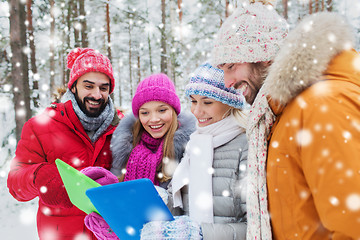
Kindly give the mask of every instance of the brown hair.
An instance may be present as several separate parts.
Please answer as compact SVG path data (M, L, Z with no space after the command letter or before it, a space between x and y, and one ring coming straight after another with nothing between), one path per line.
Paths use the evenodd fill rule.
M169 128L167 132L163 137L164 138L163 151L163 159L167 158L168 159L174 159L175 156L174 143L173 141L175 133L179 126L177 115L174 109L171 106L172 116L172 121ZM137 119L133 126L132 132L133 134L133 148L140 142L141 136L142 134L145 130L141 123L139 119ZM165 168L166 162L162 161L162 162L157 168L157 170L162 172L163 177L158 181L163 182L167 181L171 179L171 176L166 175Z
M56 92L55 92L52 94L53 102L60 103L61 101L62 96L66 93L67 89L65 86L61 86L61 87L56 88Z
M272 61L267 61L269 62L261 62L251 63L251 73L252 73L254 77L260 77L261 79L261 83L262 85L267 75L269 67L272 63Z

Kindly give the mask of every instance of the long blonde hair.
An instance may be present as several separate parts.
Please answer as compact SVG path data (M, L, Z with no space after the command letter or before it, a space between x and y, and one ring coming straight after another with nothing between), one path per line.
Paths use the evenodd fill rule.
M235 108L232 107L230 111L231 111L231 113L235 118L239 125L243 127L243 125L245 129L247 125L247 111Z
M163 151L163 159L175 159L174 140L173 142L175 133L179 126L177 115L174 109L171 106L172 116L172 121L168 130L163 137L164 138ZM133 126L132 132L133 134L133 149L140 142L141 136L142 134L145 130L139 119L137 119ZM160 182L164 182L169 180L172 178L166 173L165 168L166 162L162 161L162 162L157 168L158 171L161 171L163 177L159 179Z

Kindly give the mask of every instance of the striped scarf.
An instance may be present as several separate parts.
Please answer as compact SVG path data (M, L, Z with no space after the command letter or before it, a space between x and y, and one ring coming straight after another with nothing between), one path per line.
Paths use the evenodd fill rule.
M115 109L111 98L109 96L108 101L108 103L105 108L102 112L98 117L90 117L85 114L80 108L77 102L74 94L69 90L67 90L67 91L62 98L61 101L64 102L71 100L74 111L78 117L83 126L85 131L90 132L94 131L94 135L89 135L90 138L93 143L101 136L110 125L114 117L115 111Z

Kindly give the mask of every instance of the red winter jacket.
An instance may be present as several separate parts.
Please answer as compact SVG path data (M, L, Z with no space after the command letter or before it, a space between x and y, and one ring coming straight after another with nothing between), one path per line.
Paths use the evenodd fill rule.
M16 150L16 156L12 161L7 183L9 190L13 197L20 201L28 201L33 199L38 196L38 191L34 185L34 177L38 169L45 163L55 164L54 161L58 158L71 165L79 170L89 166L99 166L110 169L112 161L112 155L110 149L110 141L119 119L117 115L115 115L112 123L99 139L93 144L90 140L72 107L71 100L64 103L53 104L38 116L32 118L26 122L22 130L22 134ZM97 239L87 229L84 224L84 218L86 214L74 206L70 209L54 208L45 205L39 200L39 208L37 216L37 222L38 232L40 239L48 239L49 234L53 237L55 233L59 240L71 239L72 240L79 234L86 234L92 239Z

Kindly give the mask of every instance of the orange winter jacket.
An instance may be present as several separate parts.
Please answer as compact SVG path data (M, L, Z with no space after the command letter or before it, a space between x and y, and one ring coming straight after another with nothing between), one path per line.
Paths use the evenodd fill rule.
M269 208L274 239L360 239L360 62L360 55L354 51L345 51L333 58L325 71L322 80L311 85L291 100L281 112L275 112L277 119L271 133L268 147L267 176Z

